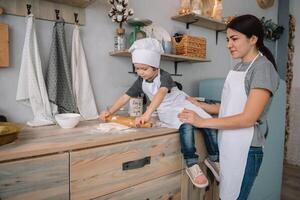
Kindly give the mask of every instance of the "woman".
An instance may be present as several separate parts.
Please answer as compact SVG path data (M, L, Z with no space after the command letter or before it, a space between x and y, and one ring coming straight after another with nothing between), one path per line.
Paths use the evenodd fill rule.
M272 98L278 87L279 83L279 79L274 58L270 51L265 47L263 42L264 34L262 25L260 21L257 17L250 15L243 15L233 19L227 26L227 46L233 58L242 60L228 73L222 93L221 105L215 104L211 105L203 103L197 105L201 107L206 111L210 113L219 113L219 118L204 119L200 117L193 111L186 109L178 115L180 120L201 128L212 128L219 129L218 138L220 169L220 198L226 200L245 200L248 196L261 164L263 153L262 149L267 131L266 113L270 105ZM189 101L195 102L193 99Z

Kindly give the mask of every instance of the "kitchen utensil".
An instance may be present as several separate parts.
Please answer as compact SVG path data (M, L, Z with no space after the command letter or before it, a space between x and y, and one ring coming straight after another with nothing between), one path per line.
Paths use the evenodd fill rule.
M23 125L17 123L7 122L0 122L0 146L12 142L17 139L17 137L19 133L23 126Z
M74 128L79 122L81 117L80 114L74 113L64 113L62 114L56 114L55 117L56 122L58 123L61 128Z
M108 122L112 122L121 124L129 127L136 128L149 128L153 126L153 124L149 122L147 122L139 126L136 126L135 123L135 117L129 117L114 115L112 115L106 118L107 123Z

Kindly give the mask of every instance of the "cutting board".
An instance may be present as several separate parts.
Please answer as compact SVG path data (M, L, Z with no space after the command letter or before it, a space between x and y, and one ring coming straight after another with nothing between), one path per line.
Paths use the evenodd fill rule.
M8 24L6 24L0 23L0 67L8 67L9 65L9 28Z

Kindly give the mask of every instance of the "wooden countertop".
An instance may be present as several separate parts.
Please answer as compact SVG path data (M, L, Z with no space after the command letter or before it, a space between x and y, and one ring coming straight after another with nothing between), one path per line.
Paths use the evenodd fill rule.
M92 121L86 121L80 122L74 129L62 129L56 125L34 128L26 127L19 133L19 137L15 142L1 146L0 147L0 162L25 158L43 155L52 154L69 151L75 151L81 149L89 148L122 142L135 140L169 134L170 133L176 133L177 129L161 128L149 128L131 129L119 132L104 133L96 129L100 121L94 120Z

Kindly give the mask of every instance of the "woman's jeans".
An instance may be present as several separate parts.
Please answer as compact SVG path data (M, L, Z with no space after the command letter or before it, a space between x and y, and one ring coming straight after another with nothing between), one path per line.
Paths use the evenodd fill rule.
M241 188L240 193L238 200L245 200L247 199L253 185L255 179L257 175L263 159L263 154L262 147L250 147L248 155L247 162ZM199 157L196 153L194 134L195 127L189 124L182 124L179 129L180 136L181 150L185 160L188 167L198 163L198 157ZM209 159L212 161L218 161L219 155L218 143L217 134L217 130L213 129L201 128L200 131L202 133L208 154Z
M247 162L241 188L238 200L246 200L248 197L256 177L258 174L263 158L263 152L262 147L250 147L250 149L248 155Z

